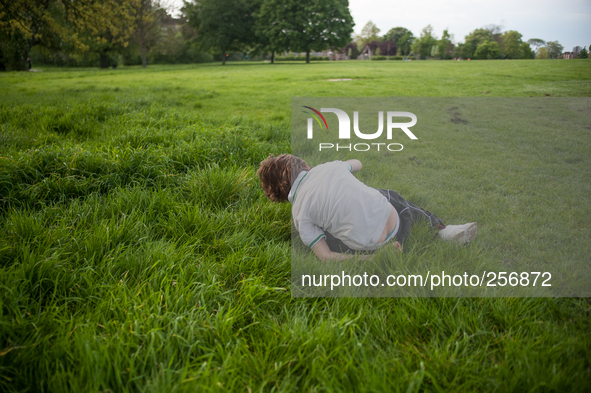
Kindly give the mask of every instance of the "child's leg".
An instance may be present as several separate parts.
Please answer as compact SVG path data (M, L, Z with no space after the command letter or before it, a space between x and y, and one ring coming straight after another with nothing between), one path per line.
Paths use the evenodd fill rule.
M379 192L387 198L390 203L394 206L399 214L404 213L407 209L410 214L413 222L425 221L432 227L439 229L446 228L442 221L432 213L418 207L411 202L407 201L394 190L378 189Z
M378 189L378 190L392 205L398 213L400 221L400 225L399 230L395 238L402 246L410 233L410 229L413 223L423 221L427 223L433 228L440 229L445 227L440 219L433 214L407 201L394 190Z
M476 236L477 228L476 223L470 223L462 225L453 225L445 226L441 220L432 213L418 207L411 202L407 201L395 191L384 189L378 189L379 192L387 198L390 203L394 206L399 214L401 222L401 227L399 231L398 241L402 244L406 239L410 231L410 227L414 223L423 221L428 223L433 228L439 231L439 236L444 240L449 240L464 243L471 241Z

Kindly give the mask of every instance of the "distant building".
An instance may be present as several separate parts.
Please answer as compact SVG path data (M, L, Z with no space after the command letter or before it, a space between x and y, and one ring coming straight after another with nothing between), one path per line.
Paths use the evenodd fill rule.
M573 59L577 58L582 48L579 46L575 46L572 51L573 52L564 52L562 56L563 59Z
M162 28L163 30L167 30L178 31L182 27L183 21L179 18L175 18L167 14L166 14L162 16L161 21Z

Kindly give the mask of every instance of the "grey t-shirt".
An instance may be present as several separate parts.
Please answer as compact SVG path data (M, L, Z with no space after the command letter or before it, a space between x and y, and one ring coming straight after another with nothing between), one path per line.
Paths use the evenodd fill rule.
M303 242L311 248L324 236L325 230L354 250L368 250L375 247L383 231L389 217L392 206L380 192L364 184L351 173L352 167L348 162L334 161L319 165L306 172L301 172L293 185L288 198L292 204L292 214L295 226L298 231Z

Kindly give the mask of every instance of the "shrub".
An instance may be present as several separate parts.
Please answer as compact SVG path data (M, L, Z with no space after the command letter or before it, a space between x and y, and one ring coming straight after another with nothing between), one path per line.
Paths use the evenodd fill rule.
M390 56L389 59L388 58L387 56L374 56L370 59L373 60L379 61L383 60L402 60L404 59L404 57L400 56Z
M303 56L296 56L291 55L287 56L277 56L275 57L275 61L305 61L307 57ZM310 61L326 61L330 59L327 57L315 56L310 56Z
M475 52L475 57L479 59L493 59L497 58L500 54L500 49L498 44L494 41L486 41L478 46Z
M287 56L280 56L282 57L277 56L275 57L275 61L305 61L305 57L303 56L296 56L291 55Z

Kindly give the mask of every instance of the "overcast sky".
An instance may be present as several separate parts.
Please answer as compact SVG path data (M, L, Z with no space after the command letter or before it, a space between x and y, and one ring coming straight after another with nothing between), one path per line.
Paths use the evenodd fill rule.
M376 24L383 34L393 27L401 26L410 29L417 38L425 26L431 23L438 38L446 28L454 37L454 42L463 42L465 36L475 29L490 24L501 25L503 31L515 30L521 33L524 41L533 38L540 38L546 41L557 41L565 47L565 51L571 51L575 45L589 47L591 43L591 0L491 0L487 1L475 0L415 0L403 1L381 0L349 0L350 8L355 24L355 32L359 33L365 24L370 20ZM171 0L180 8L183 0Z

